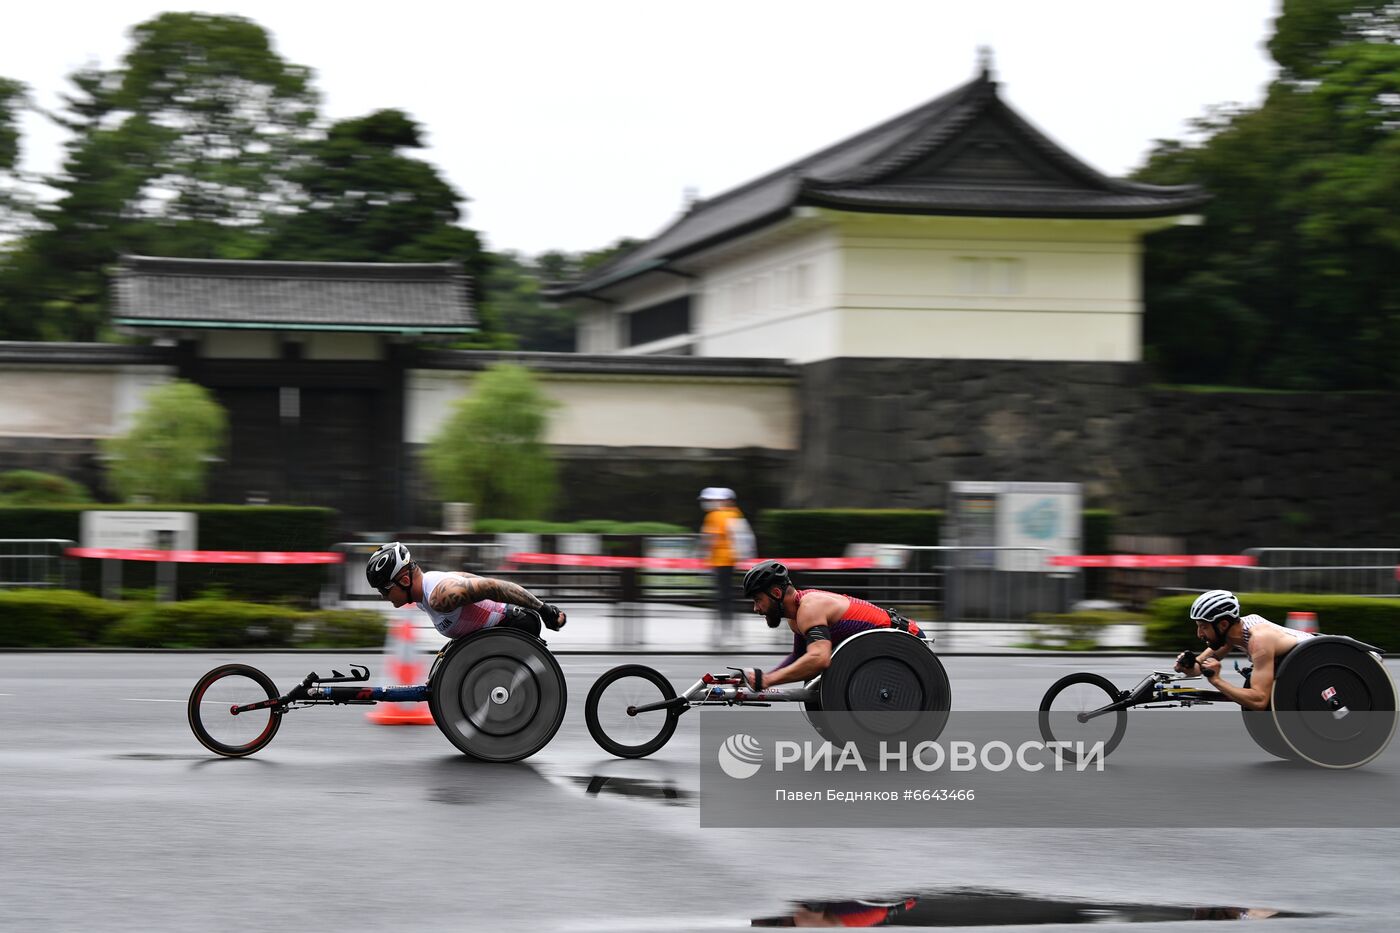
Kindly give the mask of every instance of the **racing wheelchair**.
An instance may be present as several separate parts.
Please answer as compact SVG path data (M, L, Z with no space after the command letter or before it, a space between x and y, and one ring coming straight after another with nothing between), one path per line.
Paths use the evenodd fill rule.
M901 629L871 629L849 637L834 649L828 670L801 686L779 686L756 691L746 685L741 672L717 675L708 673L679 694L660 671L636 663L609 669L593 684L585 703L585 718L590 734L604 751L622 758L643 758L663 748L675 732L680 715L693 707L769 706L785 703L801 703L818 735L838 746L852 741L863 751L905 730L918 728L920 739L934 740L944 727L951 704L951 686L943 666L926 640Z
M1344 636L1320 636L1302 641L1277 664L1269 708L1264 711L1241 710L1247 732L1259 747L1273 756L1334 769L1356 768L1371 761L1387 748L1397 725L1397 693L1378 648ZM1174 671L1153 671L1129 690L1118 690L1111 681L1095 673L1073 673L1052 684L1040 704L1039 729L1046 742L1102 741L1105 757L1124 739L1128 708L1172 708L1231 701L1219 691L1180 684L1195 677ZM1057 749L1063 759L1074 754L1064 747ZM1248 688L1251 668L1242 669Z
M369 669L352 663L349 675L333 670L330 677L313 672L283 695L264 672L243 663L226 664L208 672L197 681L188 699L187 718L197 740L212 752L227 757L244 757L263 749L276 734L285 715L291 710L320 705L372 705L378 702L427 702L435 724L458 749L470 757L493 762L517 761L536 753L554 737L562 721L567 701L566 680L556 659L539 638L514 629L489 628L452 641L443 647L431 666L426 684L403 686L348 686L369 681Z

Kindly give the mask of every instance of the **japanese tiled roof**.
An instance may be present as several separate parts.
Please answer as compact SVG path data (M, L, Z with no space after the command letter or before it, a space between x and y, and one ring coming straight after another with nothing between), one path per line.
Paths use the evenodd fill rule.
M353 263L214 260L124 256L117 275L114 323L128 328L262 328L280 330L338 330L395 333L452 334L477 330L468 279L458 263Z
M1068 218L1146 218L1191 213L1209 198L1198 186L1161 187L1107 177L1075 158L1021 117L1003 101L987 69L971 81L912 110L721 195L694 204L682 217L653 239L602 266L564 294L585 294L662 266L675 259L776 222L803 205L853 211L954 216Z

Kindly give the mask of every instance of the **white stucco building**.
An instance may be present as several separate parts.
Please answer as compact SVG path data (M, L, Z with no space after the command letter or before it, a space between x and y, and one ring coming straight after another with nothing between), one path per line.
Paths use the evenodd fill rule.
M663 233L600 268L562 294L579 311L579 352L783 358L802 364L838 357L959 358L1123 362L1141 360L1141 242L1144 234L1177 223L1206 200L1196 187L1163 188L1105 177L1066 152L1007 106L986 68L974 80L913 110L714 198L697 202Z

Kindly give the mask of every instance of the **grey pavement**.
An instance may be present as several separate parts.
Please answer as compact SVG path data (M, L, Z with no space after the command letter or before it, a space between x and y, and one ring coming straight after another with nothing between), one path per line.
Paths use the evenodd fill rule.
M605 756L589 737L581 708L589 687L604 670L633 658L582 654L561 658L571 700L560 732L541 753L517 765L482 765L457 754L434 726L373 726L358 708L310 708L292 713L270 746L249 759L216 759L195 743L184 717L189 688L204 671L231 660L255 663L283 687L323 663L305 654L0 653L0 906L0 928L31 933L100 928L108 933L316 929L444 931L708 931L749 929L753 918L793 915L803 901L891 900L913 894L948 911L991 930L1066 928L1022 925L1041 899L1082 903L1099 930L1191 931L1200 923L1127 924L1097 905L1140 903L1164 921L1194 907L1228 905L1311 914L1269 923L1283 930L1390 930L1399 903L1400 831L1389 829L1269 830L1270 809L1292 801L1248 796L1271 762L1242 736L1229 748L1176 745L1153 750L1164 764L1183 754L1219 758L1240 780L1201 792L1239 796L1252 830L1189 826L1151 830L958 828L737 830L702 828L698 802L700 722L706 715L743 723L746 711L721 709L687 713L671 743L649 759L626 761ZM1128 684L1152 663L1141 658L959 657L947 659L957 709L1029 710L1052 681L1072 670L1094 670ZM677 684L695 678L713 659L658 655L646 660ZM1363 769L1338 775L1339 788L1375 775Z

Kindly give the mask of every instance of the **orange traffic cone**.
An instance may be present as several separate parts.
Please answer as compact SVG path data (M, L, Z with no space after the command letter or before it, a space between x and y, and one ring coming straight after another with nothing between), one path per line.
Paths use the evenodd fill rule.
M414 651L414 627L407 619L389 622L385 651L385 670L390 683L396 685L412 685L424 683L426 676L426 664L422 663L422 656ZM432 725L434 721L426 702L379 702L365 716L372 723L390 725Z
M1318 634L1318 626L1316 614L1312 612L1288 612L1286 618L1286 627L1302 632L1312 634Z

